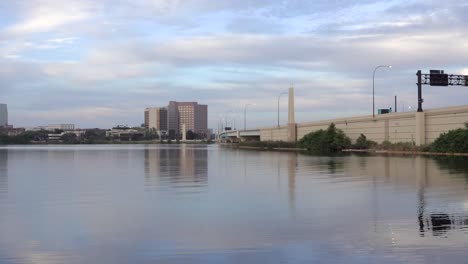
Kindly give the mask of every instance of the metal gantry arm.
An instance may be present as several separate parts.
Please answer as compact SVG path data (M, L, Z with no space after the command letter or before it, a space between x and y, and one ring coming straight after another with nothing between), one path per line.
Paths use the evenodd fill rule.
M468 86L468 76L462 75L448 75L448 85L453 86ZM421 81L423 85L430 85L431 74L421 74Z
M432 70L430 74L423 74L420 69L416 74L418 79L417 85L418 87L418 107L417 112L423 112L422 105L424 101L422 97L422 85L441 86L468 86L468 75L460 75L446 74L442 71ZM435 78L437 81L441 81L436 78L441 78L440 77L444 77L443 78L442 82L437 82L436 83L433 79L431 83L431 78Z

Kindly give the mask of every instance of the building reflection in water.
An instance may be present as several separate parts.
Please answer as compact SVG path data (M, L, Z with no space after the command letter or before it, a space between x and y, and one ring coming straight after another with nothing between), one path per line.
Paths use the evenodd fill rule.
M166 146L162 145L157 148L151 148L145 149L145 176L147 184L154 186L162 184L173 185L180 183L195 183L205 185L208 179L208 151L206 146L192 146L182 144L184 145L172 146Z
M8 149L0 149L0 197L6 195L8 191Z
M288 185L289 203L289 207L291 211L291 212L295 217L296 209L296 195L295 191L296 183L297 158L298 153L291 153L288 157Z

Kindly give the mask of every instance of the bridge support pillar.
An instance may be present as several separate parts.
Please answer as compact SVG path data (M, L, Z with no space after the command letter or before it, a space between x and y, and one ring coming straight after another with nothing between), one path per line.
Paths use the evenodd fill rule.
M296 142L297 140L297 127L295 121L295 116L294 97L294 88L290 86L289 91L288 114L288 124L287 128L288 132L288 136L287 140L290 142Z
M426 136L425 133L426 129L425 128L425 112L416 112L415 114L416 130L415 128L416 133L416 137L415 144L418 146L425 145L426 142L425 137Z
M297 126L294 122L293 124L288 124L288 128L287 126L288 132L288 142L296 142L297 140Z

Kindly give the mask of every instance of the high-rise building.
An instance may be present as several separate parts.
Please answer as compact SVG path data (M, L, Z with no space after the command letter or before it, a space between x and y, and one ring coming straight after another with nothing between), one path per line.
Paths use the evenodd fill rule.
M208 132L208 106L206 105L198 105L197 103L197 106L195 110L195 131L197 131L202 134L206 135Z
M151 129L149 128L155 129L158 131L167 131L167 124L168 126L167 118L167 114L168 112L166 108L155 107L151 108L146 108L144 113L145 115L145 128Z
M182 102L170 101L167 110L167 120L169 135L180 135L182 132L182 128L185 123L186 131L191 131L198 134L203 136L207 136L208 128L207 120L208 110L208 105L200 105L196 102Z
M0 127L6 127L8 124L8 115L7 104L0 104Z
M173 101L170 101L168 106L167 109L168 132L170 136L174 136L179 133L179 115L178 106L177 102Z

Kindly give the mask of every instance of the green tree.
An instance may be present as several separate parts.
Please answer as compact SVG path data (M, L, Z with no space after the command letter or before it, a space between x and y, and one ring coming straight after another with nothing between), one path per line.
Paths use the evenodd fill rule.
M159 136L156 129L154 128L148 128L150 129L145 129L144 132L144 139L147 140L152 140L159 139Z
M66 133L60 137L63 143L68 144L76 144L80 142L78 140L76 134L72 133Z
M335 153L340 151L351 146L351 142L350 138L346 136L342 130L336 128L335 124L333 123L325 130L321 129L317 131L309 133L302 138L298 143L299 147L305 148L312 152L321 153Z
M106 138L105 131L100 129L87 129L84 134L84 138L87 143L95 143L99 141L103 141L107 139Z
M191 140L195 139L196 135L197 136L192 130L188 130L186 133L186 138L187 140Z
M442 134L429 146L429 150L434 152L453 153L468 153L468 123L465 123L465 128L461 128L449 131L449 132Z
M377 143L371 140L368 140L366 136L363 134L361 134L356 141L356 143L353 147L357 149L368 149L377 145Z

